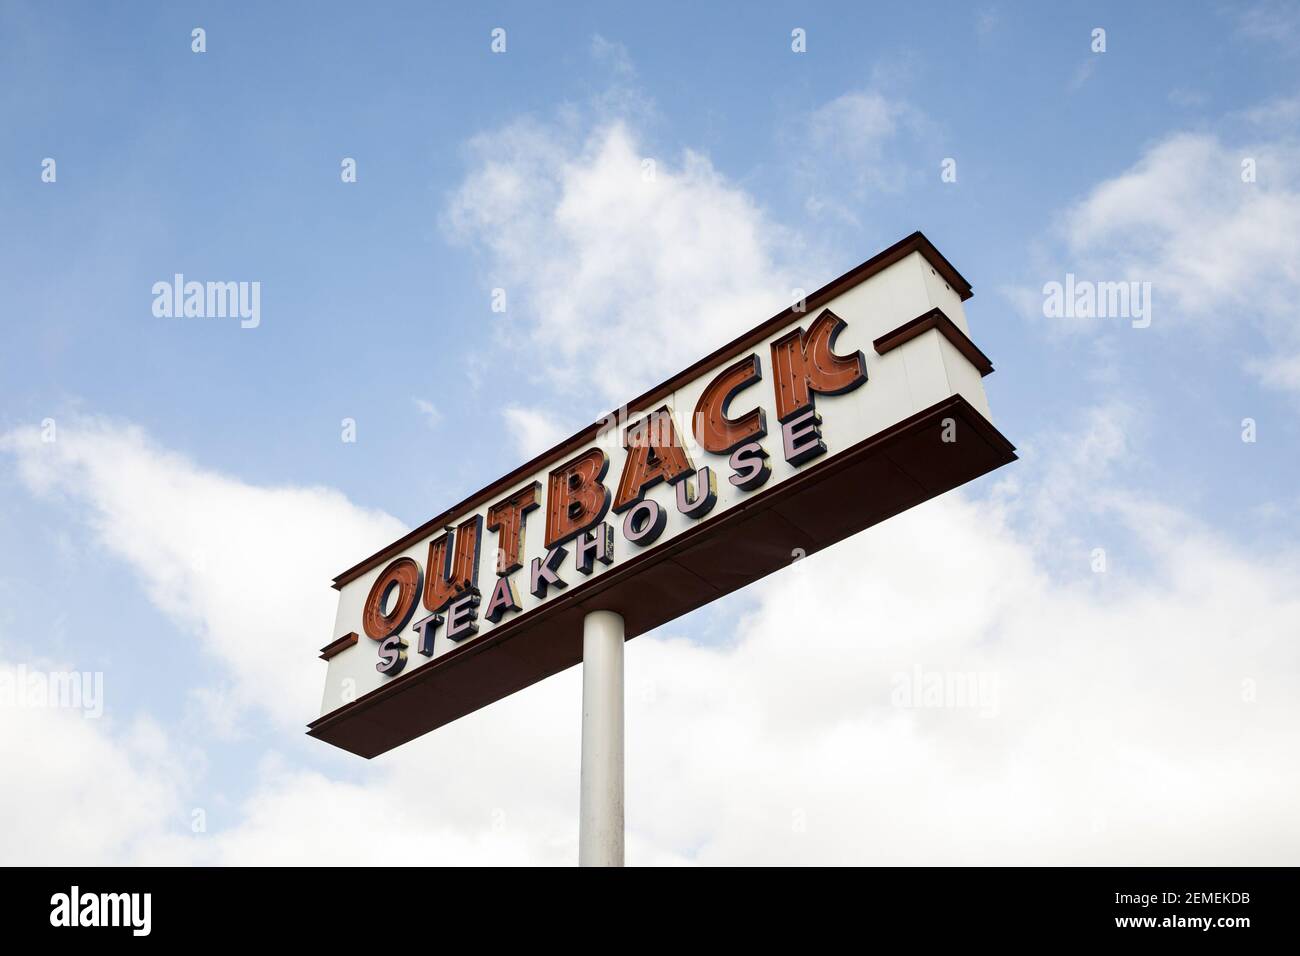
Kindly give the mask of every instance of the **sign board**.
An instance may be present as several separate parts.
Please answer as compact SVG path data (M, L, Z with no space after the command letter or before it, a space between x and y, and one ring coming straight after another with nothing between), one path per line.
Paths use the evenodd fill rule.
M631 639L893 515L1015 460L1014 447L992 426L982 382L993 366L970 338L963 307L971 287L921 233L915 233L661 384L337 576L339 604L333 639L319 654L328 663L321 715L308 726L311 736L371 758L581 661L583 616L601 608L621 613Z

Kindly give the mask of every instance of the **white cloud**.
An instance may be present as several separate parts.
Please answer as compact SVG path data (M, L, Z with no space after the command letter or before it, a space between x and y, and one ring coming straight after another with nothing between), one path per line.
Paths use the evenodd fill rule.
M1274 311L1289 303L1300 279L1300 198L1284 175L1300 157L1292 146L1268 143L1228 147L1209 134L1178 134L1155 145L1128 171L1101 184L1067 213L1065 229L1070 252L1104 274L1151 280L1172 308L1171 320L1177 321L1181 315L1208 317L1244 307ZM1242 160L1255 158L1260 181L1242 182ZM1235 315L1223 315L1221 321L1235 322Z
M811 290L829 281L815 235L801 235L777 225L751 196L716 169L707 155L690 149L669 156L646 142L626 117L653 111L633 88L616 87L619 96L599 98L593 117L573 109L552 125L524 119L475 138L470 145L472 169L448 202L444 224L451 237L483 250L491 286L506 288L512 308L498 343L519 349L522 364L554 390L595 400L581 417L590 421L789 305L796 289ZM840 96L812 111L788 130L791 173L808 193L807 209L857 222L858 207L874 193L897 191L924 172L895 153L934 138L934 127L922 111L903 99L888 96L874 85ZM596 36L592 48L599 59L626 65L625 50Z
M909 107L874 90L862 90L846 93L820 107L811 114L808 127L810 146L817 150L830 149L849 161L871 164L878 163L882 157L884 143L896 134L909 113Z
M79 710L30 706L8 699L0 703L0 753L4 759L6 785L0 788L0 858L11 864L48 865L107 865L130 861L164 826L181 822L179 796L184 768L177 759L163 729L146 716L122 726L109 719L87 719ZM0 660L0 678L9 688L22 681L26 673L9 660Z
M1185 87L1176 87L1167 94L1167 98L1171 104L1183 109L1194 109L1204 106L1208 100L1205 93L1196 89Z
M1291 388L1296 378L1286 372L1300 356L1300 327L1292 308L1300 292L1300 194L1288 172L1300 166L1300 146L1276 118L1285 113L1285 102L1247 116L1258 134L1229 144L1212 133L1177 133L1154 144L1126 171L1099 184L1062 215L1057 234L1060 246L1047 257L1056 263L1046 277L1059 282L1067 271L1087 280L1152 282L1151 320L1154 328L1196 328L1216 339L1248 330L1272 351L1246 363L1267 384ZM1042 297L1035 288L1013 296L1023 309L1041 314ZM1243 161L1253 160L1257 181L1243 182ZM1258 342L1248 339L1243 345L1258 348Z
M1102 54L1094 53L1087 58L1081 61L1074 71L1068 84L1068 89L1072 92L1079 90L1091 79L1096 70L1098 61L1097 57Z
M1015 516L1022 538L1040 554L1084 553L1089 549L1077 538L1074 523L1078 517L1080 502L1097 500L1100 490L1106 488L1117 465L1130 455L1142 426L1134 406L1112 399L1106 403L1085 408L1076 427L1044 430L1023 443L1018 452L1023 465L999 473L995 494Z
M676 158L652 154L623 121L610 121L590 131L517 123L477 139L472 150L478 163L452 199L446 221L453 234L486 250L493 284L507 289L527 363L552 387L591 402L582 418L593 419L790 304L792 289L808 283L794 280L784 264L787 239L746 193L730 184L702 154L687 150Z
M423 398L415 397L412 400L414 405L421 413L424 417L427 425L431 428L436 428L442 419L442 414L434 404L428 400Z
M1247 39L1280 45L1287 52L1294 53L1300 50L1300 12L1293 3L1274 0L1264 0L1234 10L1237 21L1238 32Z
M635 863L1295 863L1300 827L1292 810L1300 773L1292 732L1300 715L1300 669L1290 638L1300 611L1295 553L1244 553L1179 512L1133 497L1109 482L1106 464L1131 452L1131 411L1108 406L1086 420L1083 434L1038 443L1043 481L1005 478L989 501L952 493L808 559L729 601L736 629L725 646L693 644L676 625L636 640L628 648L628 861ZM16 752L43 804L35 817L16 805L0 818L0 855L17 861L92 860L205 862L562 863L575 859L580 672L575 668L366 764L321 746L315 768L268 754L247 797L232 806L213 798L207 835L184 832L174 745L145 722L141 734L55 712L0 723L4 753ZM617 121L588 132L516 124L479 143L480 166L453 198L450 225L488 250L496 284L508 286L525 348L547 343L544 371L618 402L780 308L788 255L763 212L697 153L657 163L654 182L643 182L639 140ZM332 573L401 533L396 519L357 508L329 489L263 488L208 471L149 442L139 430L93 421L62 429L54 446L23 430L0 439L33 493L66 495L105 548L136 570L146 594L225 665L220 677L195 676L194 702L208 712L230 715L230 700L266 703L296 741L304 714L314 713L321 675L314 653L333 620ZM1208 254L1185 229L1237 225L1238 208L1216 184L1207 211L1179 209L1195 195L1160 182L1169 165L1211 180L1229 150L1193 141L1159 143L1135 169L1096 190L1069 216L1068 249L1077 259L1169 271L1230 301L1236 283L1180 265L1178 254ZM997 694L992 707L895 707L895 675L986 674ZM1070 519L1079 508L1101 508L1145 549L1143 566L1115 561L1105 575L1092 575ZM549 446L566 430L532 407L511 405L503 413L522 454ZM27 836L28 820L49 827L99 800L107 807L48 846ZM888 130L888 118L857 102L864 130ZM1255 277L1253 259L1204 264ZM49 768L31 757L47 748L61 752ZM1057 567L1077 547L1077 575ZM1188 292L1187 310L1210 308Z
M1253 360L1247 363L1247 369L1259 377L1261 382L1269 387L1300 393L1300 353Z
M506 407L502 413L506 421L508 433L522 461L527 461L571 435L579 426L569 429L558 423L554 413L512 405Z
M1292 811L1300 764L1290 737L1300 717L1300 669L1291 639L1299 612L1296 553L1245 553L1180 513L1124 493L1100 468L1070 491L1074 508L1103 508L1145 547L1150 568L1114 565L1104 576L1089 573L1085 553L1070 577L1049 574L1038 538L1006 520L1042 510L1010 481L992 501L950 494L796 564L730 604L738 619L732 644L705 647L680 638L674 625L628 645L628 861L732 863L1292 863L1300 852L1300 824ZM366 764L321 746L323 770L268 756L241 804L209 811L209 834L190 836L165 741L111 736L109 724L56 713L0 729L6 754L16 752L27 774L22 792L43 795L38 817L15 810L0 817L0 844L7 860L98 859L223 862L571 862L575 855L580 674L575 668ZM214 522L241 527L250 497L285 495L208 474L156 448L101 427L89 448L113 456L167 518L199 488ZM94 504L88 519L106 538L145 539L155 554L174 556L213 532L130 507L78 453L57 451L58 463L24 463L33 488L59 487ZM265 609L301 583L264 573L242 576L238 601L228 592L209 593L194 574L176 573L174 599L210 634L227 634L233 604ZM897 707L895 675L986 674L997 691L991 707ZM1104 410L1086 421L1080 456L1105 460L1125 452L1123 431ZM318 683L309 645L300 640L275 668L278 681ZM31 819L61 831L51 846L24 833ZM1043 466L1049 474L1060 449L1047 442ZM63 822L88 806L86 824ZM143 573L150 594L161 584Z
M357 507L332 488L260 487L200 467L184 457L156 446L140 429L95 419L60 422L57 442L43 443L37 428L18 429L0 437L0 449L13 454L22 483L38 496L60 495L79 508L98 545L133 569L150 601L224 665L235 706L260 708L290 726L300 726L319 710L321 669L303 663L331 639L337 595L328 585L334 575L402 534L405 526L389 515ZM211 694L201 703L213 705Z
M797 171L808 194L805 205L810 214L833 214L858 226L857 209L875 195L897 193L924 174L916 162L903 157L917 152L917 142L932 142L935 137L933 125L921 110L900 97L892 96L872 87L848 92L815 109L799 128ZM924 161L937 180L939 173L939 159L930 148Z
M596 62L606 65L614 75L625 79L633 77L636 71L630 56L624 44L610 40L599 34L592 36L591 55Z

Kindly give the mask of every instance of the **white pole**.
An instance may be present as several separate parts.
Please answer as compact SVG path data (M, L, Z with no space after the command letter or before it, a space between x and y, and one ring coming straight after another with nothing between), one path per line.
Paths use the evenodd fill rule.
M624 866L624 707L623 666L625 625L622 616L613 611L590 611L583 620L583 679L579 853L579 866Z

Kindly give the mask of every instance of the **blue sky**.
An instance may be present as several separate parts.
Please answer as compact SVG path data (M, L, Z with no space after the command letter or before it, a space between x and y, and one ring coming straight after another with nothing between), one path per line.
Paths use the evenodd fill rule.
M265 616L304 673L333 613L328 578L405 526L416 525L709 349L671 341L581 382L594 353L538 354L543 329L618 339L646 310L692 312L715 343L779 310L792 287L815 288L920 228L975 286L967 312L976 341L998 368L986 383L998 427L1022 449L1024 461L961 492L952 521L993 513L1024 588L1059 610L1081 599L1103 628L1198 594L1240 605L1245 657L1280 690L1296 680L1294 605L1284 595L1300 537L1295 479L1300 385L1298 144L1300 21L1295 5L891 5L836 4L470 5L4 4L0 9L0 270L5 339L0 355L0 660L105 672L107 716L91 728L37 725L27 736L116 768L160 810L97 843L96 860L234 859L302 818L289 794L317 788L341 808L358 794L402 794L412 779L402 763L439 758L448 773L471 774L477 744L530 722L530 700L556 701L546 739L568 732L560 689L533 691L408 756L364 766L302 737L289 708L266 707L275 684L254 670L239 608L279 607L283 588L311 587ZM548 862L567 853L562 766L553 802L510 809L510 819L535 819L529 834L468 814L417 844L445 858ZM150 287L180 271L190 279L261 282L261 325L154 317ZM1070 272L1091 280L1152 282L1151 328L1118 317L1071 323L1042 315L1042 286ZM656 862L749 860L762 838L719 804L716 831L683 833L628 817L634 856ZM644 655L744 652L739 615L770 615L783 585L773 583L674 623ZM582 209L583 196L609 196L608 171L647 157L658 164L660 196ZM278 549L316 576L276 582L238 557ZM953 660L1000 640L996 612L984 624L935 624L965 634ZM79 807L94 790L75 774L32 782L33 789ZM1119 862L1120 845L1048 839L1061 853ZM1203 687L1173 681L1162 714L1204 707ZM1212 670L1230 651L1209 624L1189 649ZM1264 771L1247 747L1254 791L1271 795L1296 766ZM996 746L1032 765L1033 745L1009 728ZM1223 823L1222 842L1255 861L1266 851ZM773 858L822 862L832 850L805 842ZM753 740L752 764L780 768L776 743ZM30 439L47 417L60 428L56 452ZM310 839L283 838L283 859L311 858ZM1278 701L1265 726L1294 729L1295 712ZM211 830L194 835L189 810L212 806ZM1093 547L1105 547L1112 570L1100 577L1088 565ZM1259 596L1227 584L1257 566ZM358 182L340 182L342 158L357 160ZM809 726L802 750L814 753L826 728ZM494 287L510 296L504 317L489 308ZM981 793L1013 785L989 768ZM490 52L493 28L506 29L507 52ZM192 28L206 29L207 52L191 52ZM807 30L807 53L791 51L793 28ZM355 419L358 441L340 441L342 419ZM43 158L57 160L57 182L41 181ZM1095 754L1112 754L1114 740L1098 729ZM943 159L956 159L957 182L940 180ZM11 832L11 854L41 856ZM1243 158L1256 160L1255 182L1240 179ZM1090 50L1096 27L1106 29L1105 53ZM518 783L496 767L500 796ZM1294 863L1295 824L1282 842ZM865 741L880 729L859 714ZM1259 440L1240 439L1249 416Z

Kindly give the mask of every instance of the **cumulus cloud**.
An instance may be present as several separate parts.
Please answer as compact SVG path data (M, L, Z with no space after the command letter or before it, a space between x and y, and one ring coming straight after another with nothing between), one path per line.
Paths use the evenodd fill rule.
M511 404L505 408L502 414L506 421L508 434L518 453L521 461L527 461L566 438L583 423L575 423L573 428L567 430L559 424L555 414Z
M748 626L757 630L737 665L763 668L750 681L729 672L751 702L748 726L772 728L765 750L782 768L764 802L765 819L786 821L783 834L771 825L765 841L751 826L720 842L717 858L888 862L1104 862L1279 861L1293 857L1300 835L1283 808L1300 771L1300 761L1278 757L1296 717L1297 666L1277 642L1298 610L1291 588L1294 558L1272 572L1176 515L1151 541L1154 572L1052 580L1026 545L988 506L953 495L861 536L842 550L774 580ZM982 716L980 708L894 708L892 691L918 669L927 674L986 674L997 694L996 715ZM1135 501L1126 515L1135 531L1149 525L1151 509ZM800 613L815 592L854 595ZM845 831L838 824L855 814L869 818ZM739 761L718 771L745 772Z
M180 794L187 765L178 758L165 730L146 715L124 724L110 719L88 719L80 709L51 707L33 698L24 699L23 687L35 675L70 672L44 663L0 660L0 683L7 689L0 701L0 753L4 759L6 786L0 789L0 858L13 865L109 865L132 861L145 845L153 841L167 824L181 822Z
M22 428L0 436L0 449L11 454L24 486L38 496L57 496L78 510L99 545L133 569L148 599L222 664L236 708L256 707L292 727L319 711L320 670L303 664L332 634L337 594L328 585L334 574L404 533L403 523L383 513L357 507L332 488L256 486L207 469L152 442L140 428L97 419L60 423L57 442L43 442L37 428Z
M1238 33L1249 40L1279 45L1288 54L1300 53L1300 13L1293 4L1274 0L1262 0L1256 3L1234 9Z
M1280 131L1287 104L1284 100L1245 114L1252 135L1228 141L1210 132L1184 132L1171 135L1148 148L1131 168L1101 183L1061 215L1054 237L1058 246L1044 257L1054 263L1049 278L1059 282L1066 270L1089 282L1151 282L1150 318L1156 329L1190 328L1215 339L1248 333L1244 345L1258 353L1244 364L1264 385L1295 390L1300 384L1293 368L1300 359L1300 325L1295 320L1293 304L1300 293L1300 195L1287 173L1300 165L1300 142ZM1041 314L1043 300L1037 289L1011 290L1011 296L1028 314ZM1077 330L1096 326L1093 321L1056 322Z
M1133 452L1130 411L1109 406L1086 418L1083 433L1038 442L1036 481L1005 478L989 498L952 493L816 555L728 600L730 640L711 646L688 640L689 625L669 625L628 645L628 861L634 863L1289 863L1300 848L1293 806L1300 766L1290 734L1300 716L1300 665L1294 652L1296 554L1245 552L1181 512L1131 495L1109 481L1107 464ZM266 754L246 798L208 813L208 833L187 833L174 742L147 721L131 728L43 710L0 722L0 745L19 756L41 816L14 804L0 820L0 856L17 861L560 863L575 860L580 672L574 668L368 763L320 747L318 762ZM652 159L626 123L607 122L586 131L515 123L478 145L479 166L453 197L448 226L486 249L496 285L507 286L523 349L546 343L546 373L618 402L783 306L791 258L760 208L698 153ZM155 444L136 428L92 420L62 429L54 445L23 429L0 438L32 495L63 495L105 549L136 571L144 593L223 665L221 675L196 677L195 700L218 711L226 692L247 706L267 706L293 741L316 706L322 673L313 659L335 611L329 576L403 531L395 518L357 508L332 489L257 486L208 470ZM1236 226L1240 209L1222 189L1208 197L1209 211L1176 209L1193 195L1173 186L1139 203L1163 162L1204 178L1220 174L1227 147L1172 140L1071 212L1066 242L1072 256L1167 271L1232 303L1235 284L1212 269L1258 276L1247 256L1205 262L1207 277L1177 263L1175 252L1208 255L1185 229ZM1143 548L1143 559L1094 574L1071 528L1072 509L1103 511ZM518 404L503 412L521 451L551 444L550 419ZM95 802L92 838L72 827L53 854L25 832L29 821L51 827ZM48 766L33 757L50 748L65 754Z
M491 285L507 289L512 308L497 346L518 348L549 386L568 395L599 396L584 419L591 420L789 305L803 292L829 282L816 235L802 234L778 224L756 200L696 149L658 150L638 129L636 121L655 111L634 86L615 85L588 110L567 110L553 124L524 119L484 133L468 144L470 170L448 201L443 220L448 236L482 251ZM808 212L858 222L861 205L876 194L897 192L922 173L904 154L923 142L930 157L936 129L924 112L903 98L887 94L875 80L815 107L784 133L792 182L805 192ZM635 75L625 48L596 35L591 51L626 81Z
M673 624L628 645L628 861L635 863L1283 863L1300 851L1300 826L1291 810L1300 767L1290 736L1300 717L1300 666L1294 653L1296 554L1244 552L1186 515L1123 492L1100 468L1095 481L1075 488L1073 508L1103 509L1141 542L1148 560L1094 575L1083 553L1073 574L1048 567L1042 542L1008 516L1040 510L1011 482L990 500L950 494L800 562L730 601L737 622L730 643L704 647ZM168 745L153 731L142 742L107 725L57 713L3 722L5 753L55 753L54 760L25 759L28 792L39 793L49 826L86 807L95 836L68 829L60 856L134 861L570 863L575 857L580 673L574 668L369 763L325 751L314 769L274 755L263 761L250 796L222 813L210 813L208 834L177 833L176 780ZM296 500L209 474L127 432L92 430L167 515L197 487L228 526L263 493L279 504ZM206 526L172 525L101 487L106 479L73 452L71 461L22 465L34 490L55 484L92 505L85 517L102 534L149 543L172 556L212 533ZM232 627L229 592L209 593L197 574L179 571L170 581L183 621L216 641ZM49 860L45 849L21 831L33 817L16 812L0 817L6 859ZM268 608L283 587L270 573L241 577L240 602ZM1123 453L1123 440L1101 422L1085 419L1086 448L1102 459ZM275 672L317 687L310 646L300 641ZM99 810L107 786L129 807ZM149 594L161 584L142 571Z
M588 395L593 388L601 403L588 409L591 420L790 304L792 290L808 283L792 279L788 238L746 193L728 181L704 155L687 149L677 157L654 155L623 120L611 120L588 130L520 122L481 137L473 144L474 167L450 202L446 221L453 236L484 249L493 285L507 288L522 346L558 391Z
M801 131L800 170L810 194L805 203L810 212L832 211L856 223L854 207L878 193L896 193L921 174L918 167L903 157L916 143L933 137L933 125L922 111L904 99L871 87L845 93L813 110Z
M1122 278L1151 279L1171 306L1170 317L1216 317L1230 323L1246 308L1275 312L1291 301L1300 277L1300 196L1283 175L1300 157L1293 148L1269 144L1229 147L1210 134L1178 134L1153 146L1131 169L1101 184L1067 213L1065 227L1069 251L1095 270ZM1254 158L1260 181L1242 182L1242 160Z
M999 473L994 495L1012 513L1022 538L1046 559L1072 552L1076 555L1086 550L1076 528L1081 502L1097 500L1102 489L1108 488L1115 468L1139 445L1143 421L1133 406L1121 401L1111 400L1082 410L1080 422L1074 427L1046 430L1032 436L1017 449L1024 466Z

